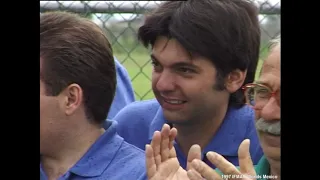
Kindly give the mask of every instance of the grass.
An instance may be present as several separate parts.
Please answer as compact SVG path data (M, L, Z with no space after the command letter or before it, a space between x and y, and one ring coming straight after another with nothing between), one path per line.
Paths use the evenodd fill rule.
M136 100L142 100L151 99L154 97L153 93L151 89L151 80L152 66L150 62L149 63L150 58L148 53L147 51L144 53L133 52L128 55L128 53L120 53L114 52L115 56L124 66L127 70L131 79L133 87L135 92ZM256 76L256 79L260 71L262 63L261 59L258 64Z
M152 67L149 61L150 57L148 53L144 53L130 53L129 57L127 53L115 53L115 57L122 63L127 70L131 79L133 87L135 92L136 98L136 100L141 100L152 99L154 96L152 91L151 90L151 79Z

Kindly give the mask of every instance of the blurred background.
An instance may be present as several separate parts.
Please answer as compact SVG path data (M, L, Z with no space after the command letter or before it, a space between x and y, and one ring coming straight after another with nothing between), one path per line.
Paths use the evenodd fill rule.
M154 97L151 87L151 75L152 67L150 61L149 50L143 47L137 40L137 30L142 24L144 20L144 14L152 10L165 1L40 1L40 12L53 11L66 11L78 13L90 19L102 28L103 28L111 43L112 44L115 57L125 66L130 76L135 93L136 100L143 100L150 99ZM262 32L261 39L261 47L260 60L257 73L260 69L262 60L265 58L267 45L268 40L280 34L280 0L255 0L256 3L260 10L259 18Z

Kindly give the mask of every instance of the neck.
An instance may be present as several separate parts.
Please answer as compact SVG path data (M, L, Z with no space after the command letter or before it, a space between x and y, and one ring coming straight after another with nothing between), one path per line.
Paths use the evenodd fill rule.
M64 174L78 162L81 158L88 150L97 139L104 133L104 129L96 126L91 125L87 125L86 127L79 128L79 126L68 130L62 140L55 141L52 145L51 151L46 153L45 152L41 153L41 163L44 171L49 179L57 179Z
M280 180L281 178L281 172L280 174L281 170L281 162L279 161L269 161L270 167L270 174L273 176L277 177L276 180Z
M185 125L179 124L174 124L174 127L176 127L178 131L177 137L176 140L184 154L187 155L190 148L193 144L197 144L201 147L202 151L210 142L220 127L224 119L227 110L226 106L219 114L215 114L215 116L207 119L208 120L201 121L201 123Z

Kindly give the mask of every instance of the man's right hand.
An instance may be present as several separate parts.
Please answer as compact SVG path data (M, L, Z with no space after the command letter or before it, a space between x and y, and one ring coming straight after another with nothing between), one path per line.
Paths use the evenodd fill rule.
M150 145L146 145L146 157L147 175L149 180L189 180L187 175L187 171L181 167L177 158L175 149L173 145L177 132L176 128L170 129L169 125L165 124L160 132L158 131L154 132L153 138ZM190 163L195 159L201 159L201 153L200 146L194 144L190 149L188 155L188 159L187 168L191 167Z
M215 170L210 167L204 162L197 159L193 160L191 164L191 168L188 172L188 176L190 180L203 180L204 177L207 180L227 180L225 179L232 180L256 180L256 175L249 151L250 141L247 139L240 144L238 152L239 159L240 171L231 163L224 158L224 157L217 153L213 152L208 152L207 155L208 160L218 168L222 172L224 177L220 176Z

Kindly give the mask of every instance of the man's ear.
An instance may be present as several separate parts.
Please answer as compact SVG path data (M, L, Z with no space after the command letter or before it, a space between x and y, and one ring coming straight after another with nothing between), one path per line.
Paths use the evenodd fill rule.
M230 72L225 81L225 88L226 88L228 92L233 93L240 89L246 77L247 71L248 70L242 71L238 69L237 69L231 72Z
M61 105L65 111L66 116L67 115L70 115L74 113L80 106L82 102L83 98L83 92L81 87L77 84L72 84L70 85L62 91L60 95L62 100L61 101Z

